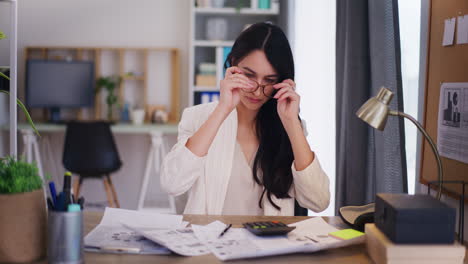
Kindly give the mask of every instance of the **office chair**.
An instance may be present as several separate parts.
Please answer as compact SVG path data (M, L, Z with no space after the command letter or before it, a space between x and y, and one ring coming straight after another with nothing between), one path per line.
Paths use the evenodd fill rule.
M306 208L301 207L297 201L296 199L295 201L294 216L308 216L308 209Z
M79 178L73 185L73 189L75 197L79 196L82 183L85 178L102 178L109 206L120 208L115 189L110 178L110 174L118 170L122 165L116 145L110 128L110 124L106 122L71 122L67 124L63 156L63 164L66 169L74 174L78 174Z

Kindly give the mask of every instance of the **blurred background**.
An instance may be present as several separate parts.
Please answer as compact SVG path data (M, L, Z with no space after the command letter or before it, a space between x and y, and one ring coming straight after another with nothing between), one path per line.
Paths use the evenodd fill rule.
M61 183L65 168L62 161L64 151L65 127L62 123L51 128L50 121L91 120L110 120L115 123L114 135L122 167L111 175L121 208L183 212L185 197L172 198L163 193L159 188L158 167L161 157L176 141L177 122L183 109L188 106L218 100L218 81L223 78L223 64L236 36L251 23L269 21L280 26L289 38L295 58L297 90L301 96L301 117L307 122L309 133L308 140L330 178L332 198L330 205L321 215L334 215L336 148L335 124L336 94L336 39L337 3L329 0L166 0L68 0L20 0L18 6L18 95L26 104L38 126L42 127L41 138L35 143L26 139L26 133L19 132L19 152L33 153L36 147L39 155L31 155L33 160L40 156L43 174L49 174L54 181ZM400 27L401 62L405 112L418 117L418 100L420 39L420 0L399 0L398 5ZM81 192L89 204L89 210L102 210L108 201L101 178L94 178L82 182ZM406 126L408 193L414 193L416 165L416 129L412 126ZM7 3L0 2L0 30L5 33L6 39L0 40L0 65L9 66L10 9ZM1 127L0 156L8 155L8 97L0 96L0 123ZM68 76L74 83L52 84L56 76ZM24 123L23 115L19 113L20 123Z

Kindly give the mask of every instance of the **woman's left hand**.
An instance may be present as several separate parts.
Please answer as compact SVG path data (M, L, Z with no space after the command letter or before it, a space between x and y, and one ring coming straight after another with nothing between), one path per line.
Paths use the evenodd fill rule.
M286 123L298 121L299 110L300 98L299 94L296 93L295 88L296 87L295 82L290 79L287 79L282 82L277 84L272 87L277 90L278 90L274 98L278 99L277 104L277 109L278 113L283 125L287 125Z

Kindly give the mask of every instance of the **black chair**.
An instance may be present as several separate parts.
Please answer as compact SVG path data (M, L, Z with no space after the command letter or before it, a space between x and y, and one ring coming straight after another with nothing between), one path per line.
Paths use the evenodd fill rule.
M109 174L119 170L122 165L116 145L110 128L110 124L106 122L68 122L66 131L63 158L63 164L66 169L74 174L78 174L79 178L73 185L73 190L76 198L79 196L82 183L85 178L102 178L104 185L109 206L120 208L115 189L113 185Z
M308 209L306 208L301 207L297 201L296 199L295 201L294 216L308 216Z

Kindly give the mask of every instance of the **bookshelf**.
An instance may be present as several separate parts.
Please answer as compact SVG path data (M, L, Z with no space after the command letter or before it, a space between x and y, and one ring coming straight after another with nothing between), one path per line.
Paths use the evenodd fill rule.
M126 103L130 104L133 108L144 108L146 113L145 122L149 122L151 118L149 112L155 105L164 106L169 115L169 123L177 123L180 117L180 90L180 57L178 49L167 47L154 48L140 47L55 47L33 46L25 48L25 60L32 59L60 60L71 61L93 61L95 65L95 77L119 76L121 81L117 89L118 102L121 107ZM107 114L106 91L103 89L96 94L94 109L79 109L74 118L81 120L104 120ZM38 109L31 109L36 116L35 120L46 120L47 110L42 109L42 117L38 116ZM151 100L151 96L158 98L161 93L166 93L164 100L155 101ZM114 116L119 117L119 110L114 108ZM158 82L159 79L168 79L167 83ZM164 72L168 76L161 76ZM121 121L117 119L112 121Z
M236 38L247 25L259 22L269 21L278 25L280 12L280 0L227 0L223 1L223 7L214 7L212 1L207 1L191 0L190 17L191 24L190 29L189 68L189 106L212 101L219 99L219 81L224 78L224 62ZM218 38L213 36L208 28L214 23L220 23L223 29L220 33ZM200 65L207 66L210 70L206 71L202 70ZM200 77L200 75L208 75L208 77ZM220 20L225 22L216 22Z

